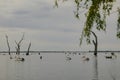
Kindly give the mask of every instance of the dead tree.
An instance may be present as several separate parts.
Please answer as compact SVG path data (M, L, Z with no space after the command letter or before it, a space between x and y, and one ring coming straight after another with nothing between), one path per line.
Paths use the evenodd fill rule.
M94 45L94 55L97 56L98 43L97 36L93 31L91 31L93 35L95 38L95 40L92 40L92 41Z
M94 71L93 74L94 72L93 79L91 80L98 80L98 62L97 55L98 45L98 41L97 36L92 30L91 32L95 38L95 40L92 40L92 41L94 45L94 54L93 58L94 56L93 65Z
M11 55L10 51L10 47L8 37L6 34L6 40L8 48L8 52L10 56Z
M26 55L29 55L29 51L31 46L31 42L30 41L28 48Z
M20 50L21 44L24 38L24 33L20 41L19 42L15 41L15 42L17 46L15 47L16 49L16 54L19 55L20 55Z

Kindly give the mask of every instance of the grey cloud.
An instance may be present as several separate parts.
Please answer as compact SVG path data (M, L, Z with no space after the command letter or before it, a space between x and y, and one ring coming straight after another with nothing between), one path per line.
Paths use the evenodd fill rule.
M75 47L75 49L78 44L77 49L79 49L79 40L82 29L84 25L85 17L81 16L80 19L81 17L80 21L75 19L74 15L72 11L73 10L72 8L73 6L56 8L53 8L53 5L50 4L43 1L37 0L26 0L23 6L19 8L14 9L5 15L9 14L13 16L7 18L0 15L0 27L13 28L18 28L25 29L27 33L29 33L30 34L26 36L30 36L30 40L34 42L32 43L38 46L34 48L43 48L44 45L44 49L55 48L60 49L58 48L63 49L67 47L71 49ZM101 33L98 34L99 38L100 39L101 39L99 46L101 46L101 43L105 43L107 46L109 42L111 44L116 44L115 40L107 40L112 38L110 37L114 37L110 35L114 35L111 33L114 33L113 29L110 29L110 32L108 32L108 36L109 34L110 36L104 38L108 38L106 41L101 34ZM108 21L108 25L113 26L115 26L116 25L111 23L114 19ZM39 31L36 33L32 31L34 31ZM85 50L86 45L83 46L85 46L84 48ZM111 19L113 17L112 15ZM29 31L32 30L31 32ZM3 13L5 13L4 11ZM42 43L43 42L45 43ZM102 50L102 47L101 48Z
M29 8L15 10L12 14L13 14L13 17L6 19L7 18L0 19L0 25L6 27L14 27L12 28L17 27L23 28L34 29L50 29L57 30L65 32L74 32L78 31L79 33L78 29L75 29L74 27L70 29L70 28L68 27L73 26L76 24L70 17L74 15L69 14L64 12L65 11L64 8L61 10L60 8L60 11L56 9L56 10L48 5L47 6L43 6L39 8L31 8L31 9ZM45 5L47 4L43 4L41 5ZM63 9L64 11L62 11ZM65 17L67 18L64 18Z

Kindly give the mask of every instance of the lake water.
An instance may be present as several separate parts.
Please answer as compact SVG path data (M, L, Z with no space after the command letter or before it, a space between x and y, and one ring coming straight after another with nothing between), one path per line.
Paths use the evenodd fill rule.
M120 54L116 52L114 57L113 55L111 60L111 54L106 54L102 53L98 54L98 57L93 56L93 54L92 53L84 54L73 54L55 53L44 53L39 55L37 54L32 54L28 56L24 55L22 55L20 56L25 58L25 60L24 62L20 61L16 61L15 56L16 55L12 55L13 59L12 58L11 60L9 55L0 55L0 80L120 80ZM41 60L40 57L40 56L42 56ZM108 58L105 57L107 56Z

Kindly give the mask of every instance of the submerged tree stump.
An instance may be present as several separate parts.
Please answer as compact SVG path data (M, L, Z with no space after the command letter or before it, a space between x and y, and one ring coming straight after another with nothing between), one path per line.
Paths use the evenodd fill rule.
M97 36L93 31L91 31L95 38L96 39L92 41L94 45L94 55L97 56L98 43Z

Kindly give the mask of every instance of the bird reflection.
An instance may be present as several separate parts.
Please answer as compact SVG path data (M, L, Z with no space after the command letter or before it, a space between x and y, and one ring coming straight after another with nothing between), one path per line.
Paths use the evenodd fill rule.
M72 60L72 58L68 56L66 58L67 62L68 61Z
M40 55L40 52L37 54Z
M106 59L113 59L117 58L117 54L116 56L115 53L112 52L110 55L105 56Z
M40 59L42 59L42 56L40 56Z
M89 57L83 56L82 57L83 61L89 61L90 60Z

